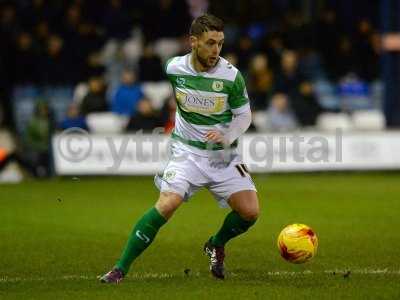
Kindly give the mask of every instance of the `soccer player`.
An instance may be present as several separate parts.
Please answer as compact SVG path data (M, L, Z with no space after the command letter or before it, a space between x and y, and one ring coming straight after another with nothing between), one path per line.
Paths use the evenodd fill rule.
M259 213L259 204L255 186L246 168L236 150L237 140L248 128L251 122L251 113L244 80L239 70L219 55L224 42L223 23L220 19L210 14L206 14L195 19L190 27L190 39L192 51L186 55L172 58L165 65L166 73L173 87L177 103L176 123L172 134L171 157L161 177L155 176L155 182L160 191L160 196L154 207L150 208L136 223L120 258L111 271L100 277L100 281L107 283L119 283L127 273L133 261L151 244L159 230L168 220L182 203L188 200L200 187L206 187L222 206L230 206L231 210L226 217L221 227L204 245L204 252L208 255L210 271L217 278L224 279L224 246L231 239L245 232L255 223Z

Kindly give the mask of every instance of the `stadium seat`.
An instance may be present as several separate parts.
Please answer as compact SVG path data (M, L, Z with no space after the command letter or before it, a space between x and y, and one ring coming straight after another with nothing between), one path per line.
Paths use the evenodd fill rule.
M54 115L54 121L58 124L65 118L68 107L72 101L73 97L73 87L69 86L58 86L56 87L48 87L44 88L43 92L43 96L47 99L49 105Z
M345 113L323 113L318 116L317 121L317 127L319 130L328 131L333 131L337 129L340 129L344 131L348 131L354 128L353 127L352 121L349 115Z
M340 106L342 110L352 112L357 110L361 110L372 109L372 101L370 93L370 89L368 83L357 76L352 74L348 74L343 78L340 81L338 85L338 94L340 98L341 104Z
M340 100L336 94L334 84L327 80L321 80L321 79L313 82L314 87L317 98L320 105L325 109L331 110L335 110L340 109Z
M128 117L118 115L111 112L106 112L104 113L92 113L88 114L86 119L89 130L94 133L119 133L123 132L127 125L129 121Z
M172 88L170 83L165 81L166 82L144 82L142 85L143 92L145 95L151 102L154 108L154 109L159 110L161 109L164 103L165 99L169 97L173 93Z
M372 101L373 109L381 110L383 106L384 101L383 97L384 93L384 85L382 81L380 80L376 80L370 84L371 95Z
M383 130L385 127L385 119L384 115L381 111L377 110L361 110L359 111L355 111L352 116L353 124L354 124L354 128L360 130Z

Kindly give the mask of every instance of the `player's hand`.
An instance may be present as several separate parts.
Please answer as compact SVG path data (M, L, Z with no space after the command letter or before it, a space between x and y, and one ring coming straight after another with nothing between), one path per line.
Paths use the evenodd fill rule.
M222 133L216 130L210 130L205 134L205 138L207 142L219 143L226 144L227 144L227 142Z

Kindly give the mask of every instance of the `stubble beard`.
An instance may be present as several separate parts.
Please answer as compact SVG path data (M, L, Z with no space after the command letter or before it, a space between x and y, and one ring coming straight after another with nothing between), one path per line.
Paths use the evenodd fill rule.
M194 53L198 62L200 63L203 68L208 69L209 69L215 66L215 64L212 64L214 65L208 63L208 60L203 58L199 55L197 50L195 50Z

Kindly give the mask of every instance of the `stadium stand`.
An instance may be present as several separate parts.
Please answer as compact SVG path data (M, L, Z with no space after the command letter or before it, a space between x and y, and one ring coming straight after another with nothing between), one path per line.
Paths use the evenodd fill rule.
M240 68L245 78L254 114L252 129L261 132L279 132L304 128L328 130L339 127L345 130L382 130L385 126L385 116L382 112L384 90L379 68L380 43L377 28L378 21L372 9L361 12L358 18L349 18L342 7L321 5L314 16L306 15L302 9L290 2L261 1L255 10L250 2L240 1L242 9L233 6L229 13L221 8L226 1L201 1L201 5L195 1L126 1L122 0L104 1L17 1L0 2L0 78L3 89L0 95L3 114L7 119L2 122L22 137L39 101L48 103L52 129L61 131L69 126L77 126L93 132L124 132L140 128L140 122L148 130L154 125L163 125L168 133L173 127L174 108L170 101L172 90L163 72L163 63L172 56L187 53L190 49L187 30L192 19L207 10L222 17L226 22L223 56ZM127 110L126 117L117 116L110 112L115 110L115 95L124 83L120 79L125 69L136 74L135 84L143 94L131 110ZM155 29L154 24L163 24Z

